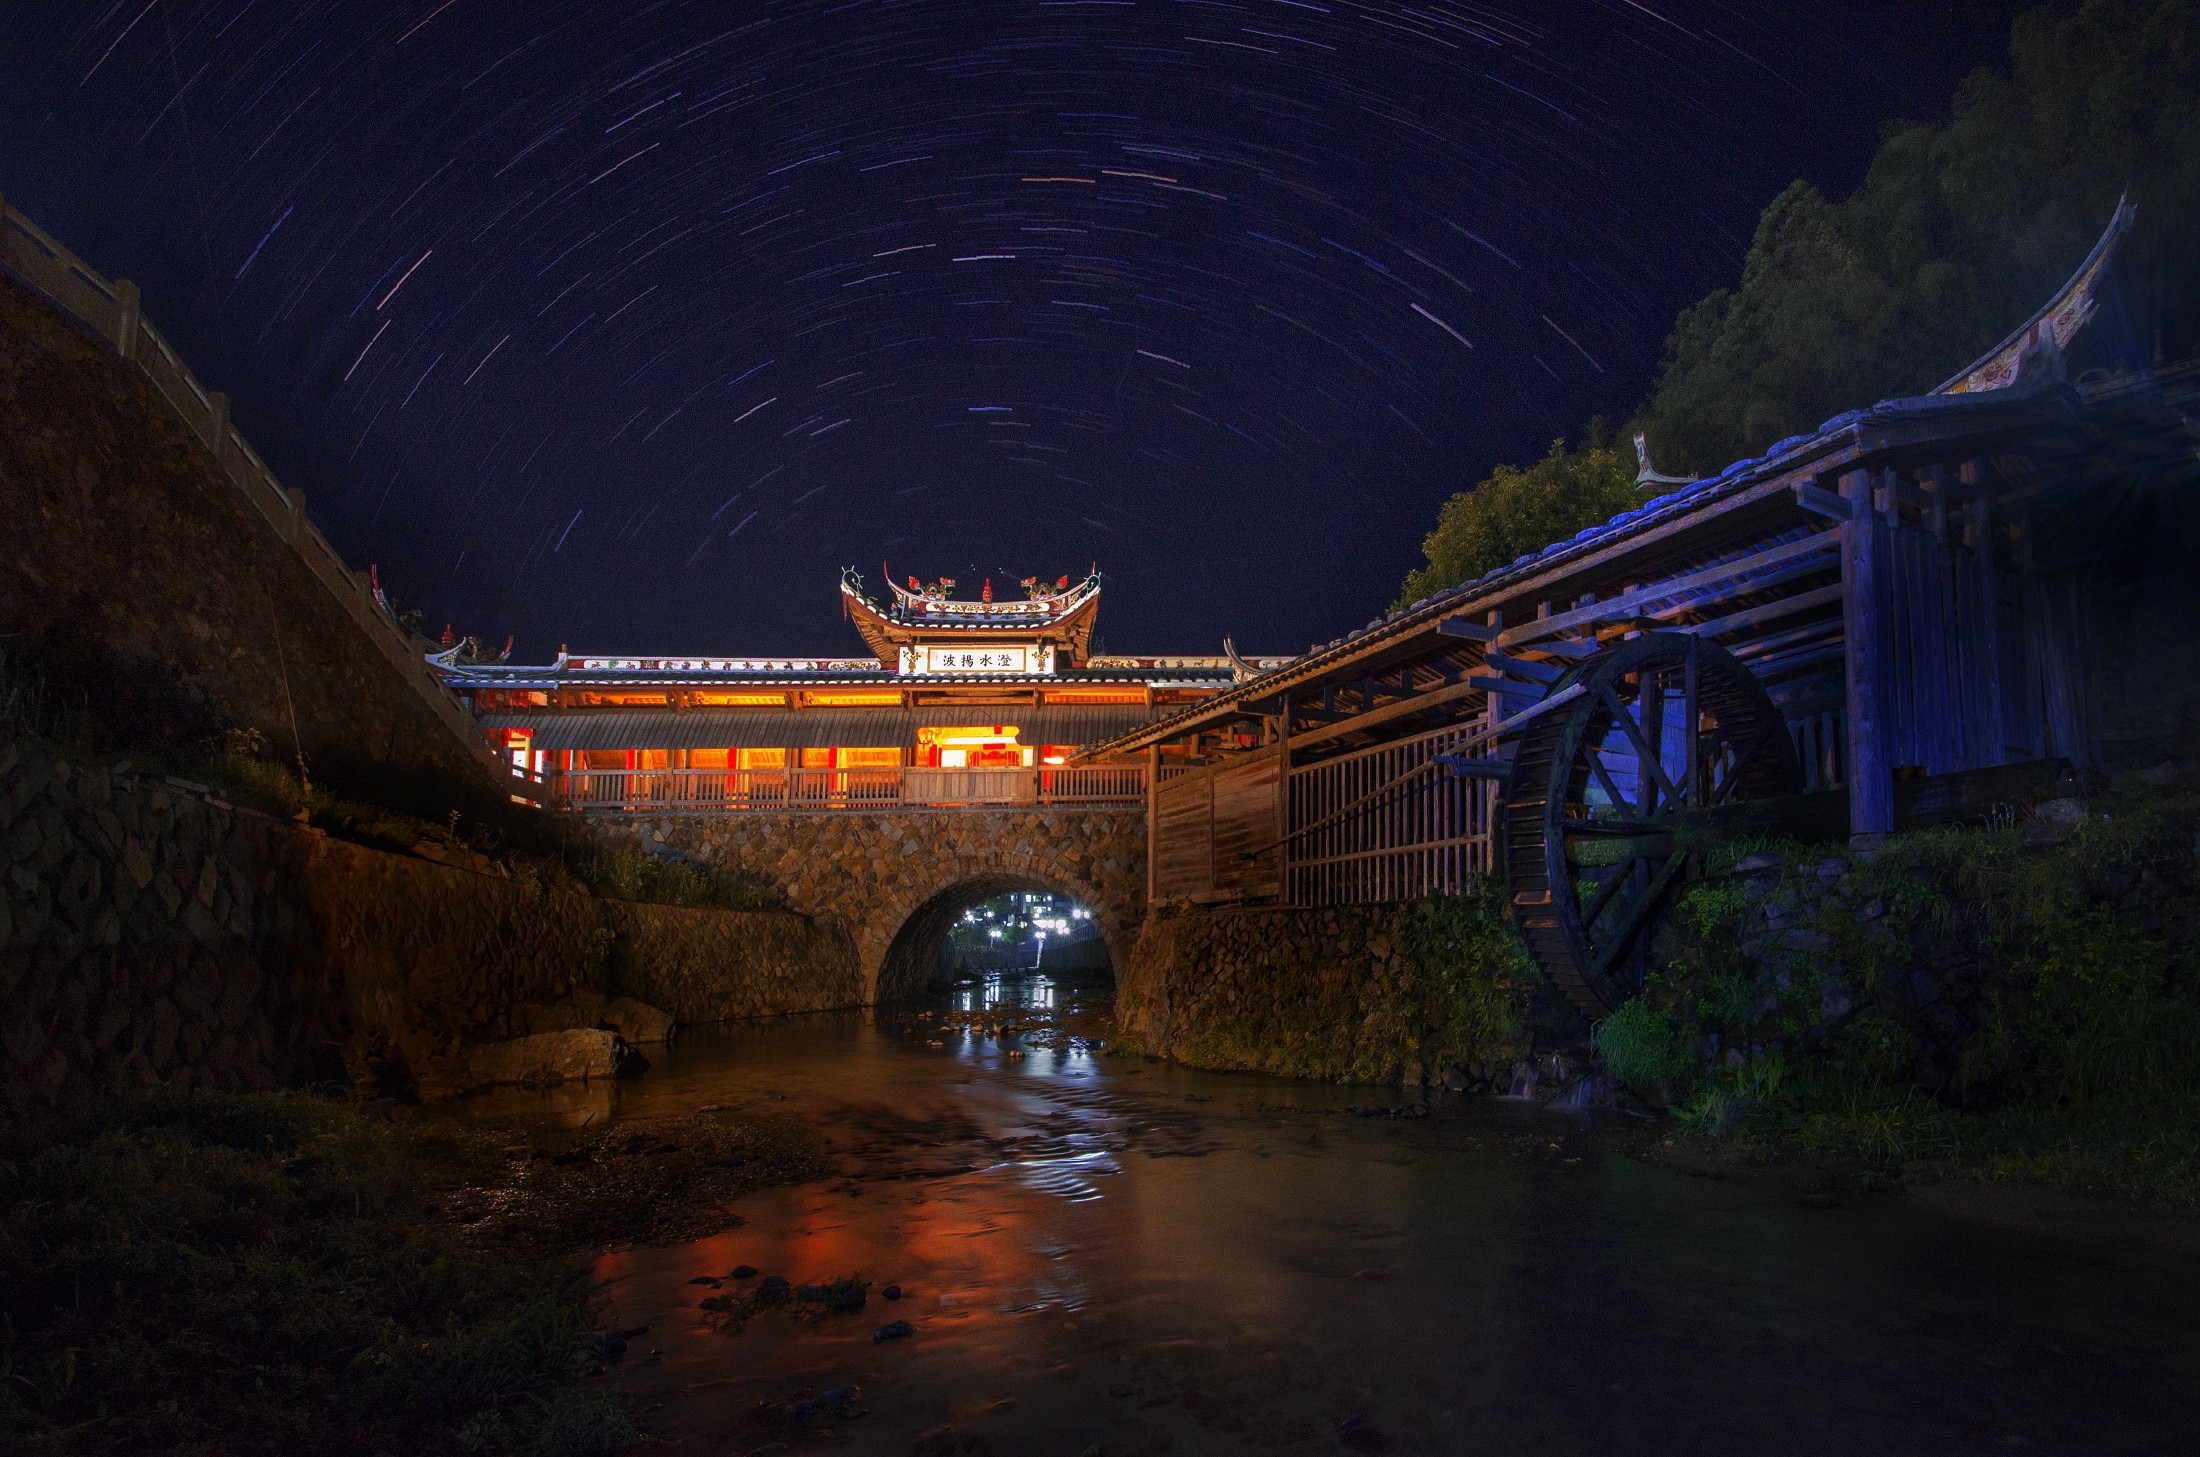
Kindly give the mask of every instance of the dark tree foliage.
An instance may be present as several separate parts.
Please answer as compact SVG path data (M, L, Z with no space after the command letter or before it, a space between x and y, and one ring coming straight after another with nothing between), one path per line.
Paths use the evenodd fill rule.
M1715 292L1681 314L1669 339L1659 381L1632 428L1646 430L1660 469L1710 473L1854 406L1929 390L2000 340L2054 293L2087 252L2124 194L2140 212L2119 264L2120 302L2094 329L2123 329L2139 357L2184 355L2200 338L2200 5L2190 0L2090 0L2028 11L2013 26L2008 70L1980 69L1960 86L1946 125L1892 124L1861 187L1837 203L1806 182L1793 183L1763 213L1737 286ZM1550 532L1534 542L1495 517L1514 509L1494 486L1532 472L1558 479L1579 468L1554 454L1524 473L1505 467L1472 491L1452 496L1424 547L1429 563L1407 578L1406 601L1456 583L1614 514L1593 491L1523 524ZM1481 544L1502 542L1503 556L1490 556Z
M1502 465L1471 492L1456 493L1442 506L1437 526L1423 542L1427 565L1408 574L1400 598L1400 606L1475 577L1627 509L1637 501L1632 457L1595 432L1577 449L1569 450L1563 440L1554 441L1546 457L1525 469Z
M2126 318L2143 350L2191 347L2197 289L2191 260L2200 256L2200 7L2187 0L2092 0L2080 7L2028 11L2012 28L2009 71L1982 69L1962 83L1948 125L1891 127L1860 189L1836 205L1807 183L1794 183L1763 213L1737 289L1716 292L1683 314L1669 340L1663 373L1641 419L1661 465L1708 473L1859 404L1929 390L2000 340L2061 286L2127 193L2140 214L2124 260Z

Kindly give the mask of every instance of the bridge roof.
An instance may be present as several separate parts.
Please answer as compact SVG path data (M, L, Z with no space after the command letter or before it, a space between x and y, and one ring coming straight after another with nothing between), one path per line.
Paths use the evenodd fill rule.
M1781 440L1763 455L1735 462L1714 476L1688 484L1467 582L1381 616L1280 668L1267 670L1182 711L1082 752L1081 759L1128 753L1255 711L1252 705L1304 687L1360 672L1364 662L1409 649L1417 636L1435 646L1445 619L1477 629L1490 609L1532 598L1559 600L1589 584L1587 576L1654 545L1662 551L1677 533L1731 531L1741 505L1792 505L1792 488L1862 465L1963 450L1982 451L2022 439L2083 438L2090 418L2089 397L2103 401L2130 393L2127 380L2089 387L2084 394L2059 380L2044 378L1990 390L1892 399L1835 416L1813 433ZM2136 423L2143 406L2121 423Z
M918 728L1000 723L1016 725L1023 744L1084 744L1121 736L1150 722L1155 714L1139 705L1055 705L1040 707L996 704L946 707L858 709L740 710L693 712L545 711L483 715L484 729L530 731L535 749L566 750L875 747L906 747L916 742Z

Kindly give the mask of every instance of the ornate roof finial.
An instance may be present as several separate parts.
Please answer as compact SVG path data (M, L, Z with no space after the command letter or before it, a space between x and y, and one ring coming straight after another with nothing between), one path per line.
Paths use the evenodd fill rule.
M1647 489L1653 486L1676 486L1694 483L1701 478L1695 475L1683 476L1668 475L1656 471L1650 457L1645 434L1637 431L1632 438L1638 460L1636 483L1638 489Z

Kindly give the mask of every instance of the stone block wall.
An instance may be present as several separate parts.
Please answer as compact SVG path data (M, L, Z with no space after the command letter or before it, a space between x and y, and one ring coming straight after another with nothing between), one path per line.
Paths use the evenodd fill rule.
M862 1001L854 948L843 927L781 912L740 913L611 903L544 883L368 849L235 807L170 781L71 762L37 741L0 738L0 1111L19 1116L153 1081L244 1089L343 1077L394 1057L409 1065L519 1033L515 1010L618 978L686 1021L820 1009Z
M1147 919L1119 982L1118 1020L1129 1042L1146 1052L1209 1068L1258 1071L1338 1081L1473 1086L1509 1080L1512 1062L1526 1047L1527 969L1512 954L1497 956L1422 905L1344 907L1161 908Z
M628 995L668 1012L684 1024L843 1008L866 1001L854 945L840 923L775 912L734 912L609 901L598 903L612 932L610 980Z
M856 948L868 1000L886 1000L920 991L941 937L963 907L1012 890L1044 890L1068 896L1091 911L1118 969L1125 963L1145 912L1145 826L1142 808L1034 807L975 809L645 816L609 824L643 843L748 871L773 885L791 909L811 916L844 918Z

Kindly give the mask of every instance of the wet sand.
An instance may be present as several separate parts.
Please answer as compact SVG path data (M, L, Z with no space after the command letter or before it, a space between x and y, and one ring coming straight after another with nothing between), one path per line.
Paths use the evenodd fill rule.
M604 1374L641 1400L649 1427L679 1452L1268 1453L2186 1452L2200 1414L2200 1265L2135 1240L2076 1242L1960 1221L1898 1196L1845 1196L1839 1208L1804 1208L1791 1190L1664 1169L1609 1151L1597 1117L1481 1099L1438 1101L1426 1119L1363 1116L1398 1094L1184 1070L1096 1053L1083 1038L1104 1029L1104 989L1008 983L914 1015L816 1017L690 1036L641 1081L562 1094L499 1093L478 1111L559 1121L640 1120L715 1106L789 1113L816 1128L840 1171L831 1180L749 1194L731 1206L738 1227L689 1244L606 1252L596 1263L614 1325L648 1328ZM855 1274L870 1284L865 1306L849 1313L802 1303L731 1324L701 1302L751 1292L768 1275L812 1285ZM1026 1032L983 1037L941 1020L1026 1021L1032 997L1058 1003ZM895 1319L912 1334L873 1341Z

